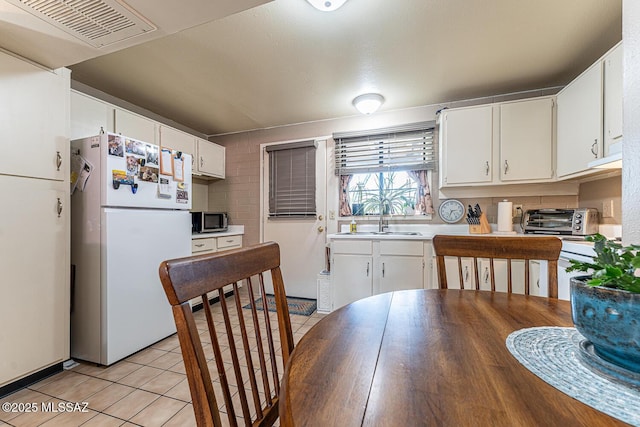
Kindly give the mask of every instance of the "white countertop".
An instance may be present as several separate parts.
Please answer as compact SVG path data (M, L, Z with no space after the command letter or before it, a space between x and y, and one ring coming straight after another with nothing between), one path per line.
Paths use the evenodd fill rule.
M327 237L331 240L338 239L399 240L431 240L436 234L459 235L498 236L513 236L518 234L491 233L487 234L470 234L468 224L461 224L449 225L445 224L429 225L422 224L416 225L392 225L386 228L392 234L370 234L378 230L377 225L358 225L358 233L349 233L349 225L342 225L340 233L329 234ZM418 233L416 234L394 234L396 233ZM492 229L498 228L494 223Z
M371 232L377 231L377 225L366 225L358 226L358 233L349 233L349 225L343 225L341 229L341 233L328 234L328 240L354 239L363 240L431 240L436 234L457 235L496 236L523 236L535 238L550 235L536 234L524 234L520 233L512 234L496 233L494 232L486 234L473 234L469 233L469 226L465 224L448 225L444 224L432 225L422 225L391 225L388 231L395 232L412 232L419 233L414 235L400 234L371 234ZM582 240L580 236L556 236L563 240L563 246L561 250L585 255L594 256L593 243ZM492 223L492 229L497 229L496 225Z
M227 231L221 232L199 233L192 234L192 240L196 239L200 239L214 237L222 237L238 235L244 235L244 225L229 225Z

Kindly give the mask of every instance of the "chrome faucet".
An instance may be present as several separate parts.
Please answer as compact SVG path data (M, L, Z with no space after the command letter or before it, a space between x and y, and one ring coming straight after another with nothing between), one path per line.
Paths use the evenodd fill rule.
M381 198L379 208L379 224L378 232L382 233L384 230L384 223L383 219L384 207L385 202L389 203L388 202L388 199L384 198Z

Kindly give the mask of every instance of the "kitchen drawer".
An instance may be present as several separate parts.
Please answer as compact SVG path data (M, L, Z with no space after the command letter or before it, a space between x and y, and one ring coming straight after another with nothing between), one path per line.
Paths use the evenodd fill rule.
M242 246L242 235L233 235L235 236L217 237L217 246L218 250L223 250L228 249L237 248Z
M372 240L333 240L331 247L331 252L335 254L343 253L350 254L372 254Z
M380 240L380 255L400 255L419 256L423 256L424 250L424 245L422 241L404 241L384 240Z
M216 244L216 238L203 238L199 239L192 239L192 253L211 252L215 252L217 247Z

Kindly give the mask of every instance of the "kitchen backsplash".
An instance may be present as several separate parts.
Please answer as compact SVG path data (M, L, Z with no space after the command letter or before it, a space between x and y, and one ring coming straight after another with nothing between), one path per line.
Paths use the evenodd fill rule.
M579 207L593 207L599 210L600 224L622 224L622 217L621 213L622 209L621 203L622 189L622 177L619 175L613 177L581 183L579 193ZM607 204L613 208L611 217L603 217L604 210L604 204Z
M516 205L522 205L523 212L529 209L552 208L570 208L587 207L596 208L599 213L599 224L621 224L621 175L587 182L580 184L579 195L531 196L523 196L502 198L498 197L458 198L465 206L478 204L486 214L489 222L493 224L497 223L497 208L499 202L506 199ZM606 203L613 208L611 217L603 217L603 206ZM442 224L443 222L435 212L431 221L423 221L430 224ZM357 219L357 221L364 223L372 221L377 221L377 217L369 220ZM434 210L438 208L440 201L436 199L434 203ZM520 217L514 218L514 224L519 225ZM390 223L397 222L391 217Z

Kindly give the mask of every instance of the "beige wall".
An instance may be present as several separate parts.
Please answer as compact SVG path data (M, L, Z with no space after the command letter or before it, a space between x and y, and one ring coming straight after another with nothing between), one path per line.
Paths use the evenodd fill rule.
M260 242L260 144L326 137L335 132L372 129L428 120L434 120L436 111L445 106L453 107L502 101L512 99L546 95L557 92L557 88L550 91L541 90L515 96L494 97L380 113L370 116L354 116L323 121L284 126L275 128L224 135L212 136L210 140L226 147L226 179L209 183L209 210L224 210L229 212L231 224L241 224L245 226L245 244L251 244ZM566 196L546 196L508 197L515 203L523 204L524 209L544 207L577 207L578 201L576 195ZM470 199L460 198L465 205L479 203L488 215L490 222L496 222L497 203L505 197L498 192L488 197ZM439 204L437 188L432 189L435 209ZM432 223L442 223L435 214ZM328 201L330 211L332 201L329 194ZM435 176L433 186L437 186L437 180Z
M600 224L622 224L622 196L621 175L607 178L594 181L586 182L580 185L579 203L579 207L590 207L598 209L600 213ZM602 204L613 201L613 218L604 218L602 214L604 209Z
M209 209L208 192L209 181L203 180L193 176L192 189L192 211L206 211Z

